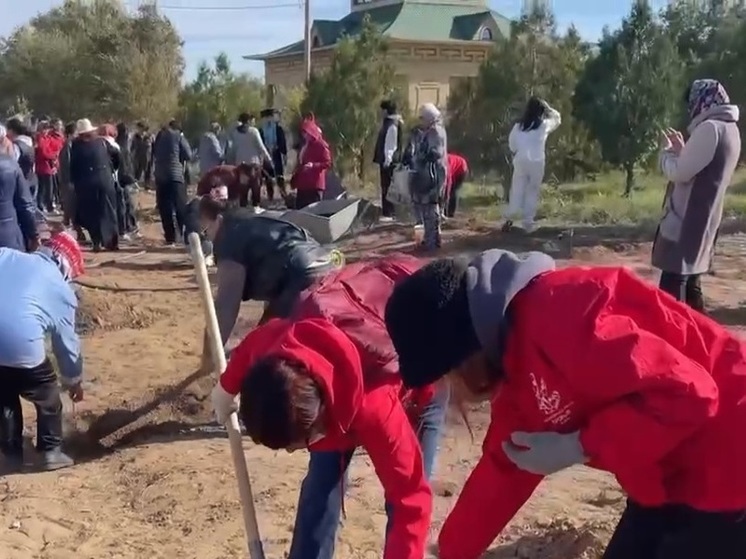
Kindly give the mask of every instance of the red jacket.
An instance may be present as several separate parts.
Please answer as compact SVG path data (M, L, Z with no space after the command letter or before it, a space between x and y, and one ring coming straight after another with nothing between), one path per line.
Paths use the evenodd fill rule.
M312 446L312 450L341 451L361 446L365 448L383 485L386 499L393 506L392 525L386 539L384 559L420 559L424 556L432 508L432 495L426 479L419 443L405 408L431 398L432 388L417 394L404 390L398 372L397 356L387 333L383 317L386 303L395 283L417 270L423 263L413 257L395 256L376 261L352 264L326 277L304 294L290 320L274 319L249 333L232 354L228 366L219 383L229 393L238 395L245 374L255 360L268 354L285 355L305 362L326 395L326 437Z
M463 181L468 173L469 171L468 164L465 158L459 155L452 153L447 153L447 161L448 167L446 179L446 193L450 194L454 182Z
M326 171L330 168L332 163L331 152L328 144L324 139L320 129L314 121L306 120L302 125L302 131L306 133L307 140L300 151L298 161L290 182L292 188L304 191L325 191L326 179Z
M210 194L212 188L223 186L227 187L228 191L228 199L232 201L239 200L242 196L246 197L251 188L261 188L261 168L255 164L242 164L238 166L230 165L218 165L212 168L202 175L197 185L196 196L202 196ZM241 184L239 178L239 171L242 169L248 178L248 184Z
M40 132L36 138L35 159L36 175L52 175L56 173L59 165L59 155L65 143L64 137L55 132Z
M440 533L439 556L443 559L478 559L531 495L542 478L518 469L504 454L502 446L514 431L569 433L580 430L580 439L590 466L613 473L631 500L648 507L678 502L705 511L746 511L746 346L726 329L621 268L570 268L541 275L513 298L503 363L507 377L492 401L492 420L483 445L483 454Z

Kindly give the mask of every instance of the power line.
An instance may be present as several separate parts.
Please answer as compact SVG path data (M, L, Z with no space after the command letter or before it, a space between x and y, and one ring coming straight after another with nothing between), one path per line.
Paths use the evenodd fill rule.
M303 4L302 0L294 3L267 4L261 5L223 6L209 6L205 5L199 6L190 6L172 5L156 4L156 7L161 10L176 11L240 11L267 10L287 8L301 8Z

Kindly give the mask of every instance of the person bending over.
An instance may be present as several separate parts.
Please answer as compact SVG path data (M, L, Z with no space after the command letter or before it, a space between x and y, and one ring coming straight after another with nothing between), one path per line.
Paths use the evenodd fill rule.
M83 367L80 341L75 329L75 316L79 300L68 283L83 272L83 257L76 240L64 231L52 235L35 253L25 253L7 248L0 248L0 289L7 295L0 300L0 430L0 449L7 466L14 471L24 465L23 446L23 416L20 398L33 402L37 415L37 434L36 447L41 459L41 467L46 470L55 470L73 465L73 460L62 451L62 402L55 368L47 355L45 343L48 334L62 383L75 403L83 399L82 379Z
M545 476L581 463L613 474L629 499L603 559L741 559L746 548L746 448L742 442L746 423L746 348L738 336L621 267L571 267L557 270L551 257L539 252L520 257L507 251L489 250L471 261L446 259L433 262L397 284L384 312L387 328L399 357L400 373L406 386L416 389L448 376L460 392L491 400L492 420L483 445L483 455L468 479L439 536L439 559L478 559L519 510Z
M228 187L228 201L234 202L242 207L248 207L250 198L252 208L255 213L261 213L262 209L260 206L261 196L262 169L259 165L242 163L238 165L219 165L209 170L201 177L197 187L197 196L208 195L216 187L224 186Z
M385 492L388 521L383 559L423 559L432 506L432 495L427 481L432 471L448 398L447 383L412 391L403 389L395 352L382 320L386 302L395 284L423 265L414 257L394 256L372 262L356 263L326 276L301 295L289 319L274 319L252 331L234 351L227 367L212 395L219 422L224 423L236 408L235 396L240 393L240 417L253 441L273 449L310 449L308 472L302 484L289 559L332 559L334 552L336 531L340 520L348 468L356 446L366 449Z
M323 247L304 229L287 221L263 215L256 215L249 208L229 208L228 203L204 195L199 202L200 229L213 244L213 255L217 269L217 291L215 303L223 345L227 342L235 325L242 301L254 300L265 302L265 310L260 322L276 317L287 316L292 309L299 293L311 285L315 279L325 274L335 267L334 252ZM208 367L208 347L205 343L203 354L203 366Z

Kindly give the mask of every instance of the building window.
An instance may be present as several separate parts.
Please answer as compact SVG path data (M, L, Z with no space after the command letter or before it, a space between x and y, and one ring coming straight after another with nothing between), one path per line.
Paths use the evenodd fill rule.
M486 27L485 27L480 30L479 36L479 40L482 41L492 41L493 39L493 34L491 29Z
M321 47L321 42L318 36L314 36L312 40L312 46L313 48L317 48Z

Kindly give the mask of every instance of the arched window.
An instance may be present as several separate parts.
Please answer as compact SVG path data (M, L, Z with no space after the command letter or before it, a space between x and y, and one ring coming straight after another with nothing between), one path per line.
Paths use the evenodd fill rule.
M493 34L491 29L486 27L485 27L481 29L479 36L479 40L484 41L492 41L493 39Z
M312 40L312 46L313 48L317 48L321 47L321 42L318 36L314 36Z

